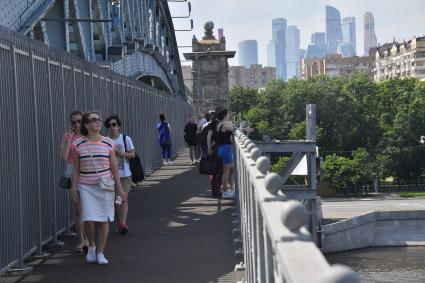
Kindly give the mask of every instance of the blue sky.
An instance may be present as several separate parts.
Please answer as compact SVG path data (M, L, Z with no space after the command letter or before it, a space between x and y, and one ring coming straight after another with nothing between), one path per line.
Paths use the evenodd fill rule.
M325 31L325 5L331 5L340 10L342 17L356 16L357 34L357 50L362 53L363 47L363 15L366 11L370 11L374 14L377 37L379 43L391 42L395 36L396 40L410 39L415 35L425 35L425 0L289 0L192 0L192 17L194 21L194 30L190 32L177 32L177 40L179 45L191 45L191 39L194 34L200 39L203 35L203 23L211 19L215 24L215 36L218 27L223 27L226 38L228 50L237 50L237 42L248 39L258 40L259 52L259 62L266 65L266 45L271 36L271 19L284 16L288 21L288 25L296 25L301 31L301 47L306 48L312 32ZM172 16L180 16L187 14L187 4L169 2ZM189 21L185 19L174 19L175 29L189 27ZM237 65L237 54L235 59L230 61L230 65ZM189 51L191 49L180 49L180 53Z

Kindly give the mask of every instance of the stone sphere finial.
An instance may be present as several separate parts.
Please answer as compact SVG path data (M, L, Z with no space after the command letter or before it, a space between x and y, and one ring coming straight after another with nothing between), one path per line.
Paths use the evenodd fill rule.
M260 156L261 158L262 152L258 147L257 147L254 148L250 151L251 157L255 162Z
M306 211L304 207L300 202L294 200L290 200L286 202L284 202L284 205L281 217L283 223L290 231L294 232L298 231L301 227L305 225L306 219Z
M271 174L267 174L264 180L265 186L266 188L271 194L276 195L278 191L282 188L283 182L282 178L276 173L269 173Z
M214 40L215 38L213 34L214 24L212 21L209 21L204 24L205 34L206 35L202 38L205 40Z
M256 166L259 171L263 174L265 174L270 170L271 166L271 162L269 158L264 156L260 156L256 161Z
M209 21L204 24L204 29L207 31L212 31L214 28L214 23L211 21Z

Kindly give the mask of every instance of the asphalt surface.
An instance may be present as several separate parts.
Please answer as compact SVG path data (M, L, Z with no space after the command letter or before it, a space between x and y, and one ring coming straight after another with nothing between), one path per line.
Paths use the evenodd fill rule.
M361 215L369 212L378 211L389 211L412 210L425 210L425 199L396 199L374 200L370 199L358 200L348 200L340 201L334 200L330 201L326 201L326 199L322 199L322 203L323 219L344 219L353 217Z
M3 278L6 282L100 282L104 283L113 282L153 282L157 283L176 282L194 283L211 282L235 282L242 279L243 273L233 272L234 266L242 260L233 256L234 248L232 237L231 202L210 198L211 193L207 176L198 175L197 168L189 165L187 152L183 152L173 165L163 167L147 179L143 186L137 188L130 193L129 201L130 207L128 223L131 232L125 236L115 233L113 223L111 229L105 255L110 263L106 266L85 263L84 256L73 251L76 244L76 238L65 238L66 247L48 249L52 254L46 259L35 260L27 263L35 268L34 271L23 277L13 277Z

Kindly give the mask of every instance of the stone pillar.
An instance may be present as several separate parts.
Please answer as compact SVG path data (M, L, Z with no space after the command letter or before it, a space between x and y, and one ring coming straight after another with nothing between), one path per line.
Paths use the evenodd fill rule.
M236 51L226 51L226 46L225 36L218 40L214 37L213 32L214 26L213 22L208 22L204 24L205 34L200 42L194 35L192 42L192 52L183 54L186 59L192 61L193 85L193 103L197 112L202 113L214 109L219 106L223 106L229 108L230 104L229 97L229 86L228 75L229 69L228 62L228 58L234 58Z

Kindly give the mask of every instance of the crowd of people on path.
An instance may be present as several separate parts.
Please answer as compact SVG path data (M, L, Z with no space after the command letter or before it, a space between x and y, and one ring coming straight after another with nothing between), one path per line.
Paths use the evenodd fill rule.
M118 115L109 116L104 123L100 113L95 111L85 112L75 111L70 114L69 127L63 136L60 148L60 156L66 163L65 171L60 181L60 186L69 190L75 213L75 229L79 242L75 249L78 252L84 252L88 263L96 262L101 265L108 264L104 251L107 242L110 222L116 222L116 232L125 235L130 231L127 223L128 209L128 199L131 187L140 181L138 169L143 170L138 157L131 137L122 132L122 121ZM195 116L190 115L188 123L184 126L184 138L189 148L191 165L199 164L200 170L206 172L211 183L212 197L225 198L234 198L233 137L235 127L229 120L229 113L226 108L218 107L213 111L206 113L196 121ZM172 164L172 129L164 114L160 114L156 128L158 132L158 141L164 165ZM107 130L107 136L101 135L103 125ZM98 238L95 244L95 234Z
M227 109L223 107L218 107L213 111L206 112L199 120L197 124L193 115L190 115L189 120L184 129L186 142L189 147L190 158L193 166L199 163L201 174L208 174L211 185L212 197L225 198L233 198L235 194L234 185L233 135L236 128L229 120L229 113Z
M107 136L101 135L103 121L100 114L95 111L87 112L75 111L70 114L69 127L63 136L60 147L60 157L66 161L65 171L60 181L60 186L69 190L75 213L74 217L75 229L79 242L74 250L86 253L86 261L90 263L96 262L101 265L109 264L104 252L109 232L109 223L115 221L117 226L115 231L125 236L130 231L127 223L128 207L128 198L132 185L137 185L144 177L143 168L136 153L132 138L121 132L122 122L118 115L109 116L103 124L108 132ZM171 160L171 126L166 120L165 115L161 114L159 118L160 122L157 126L158 134L158 142L162 152L164 164L169 164ZM93 240L96 233L98 237L98 241Z

